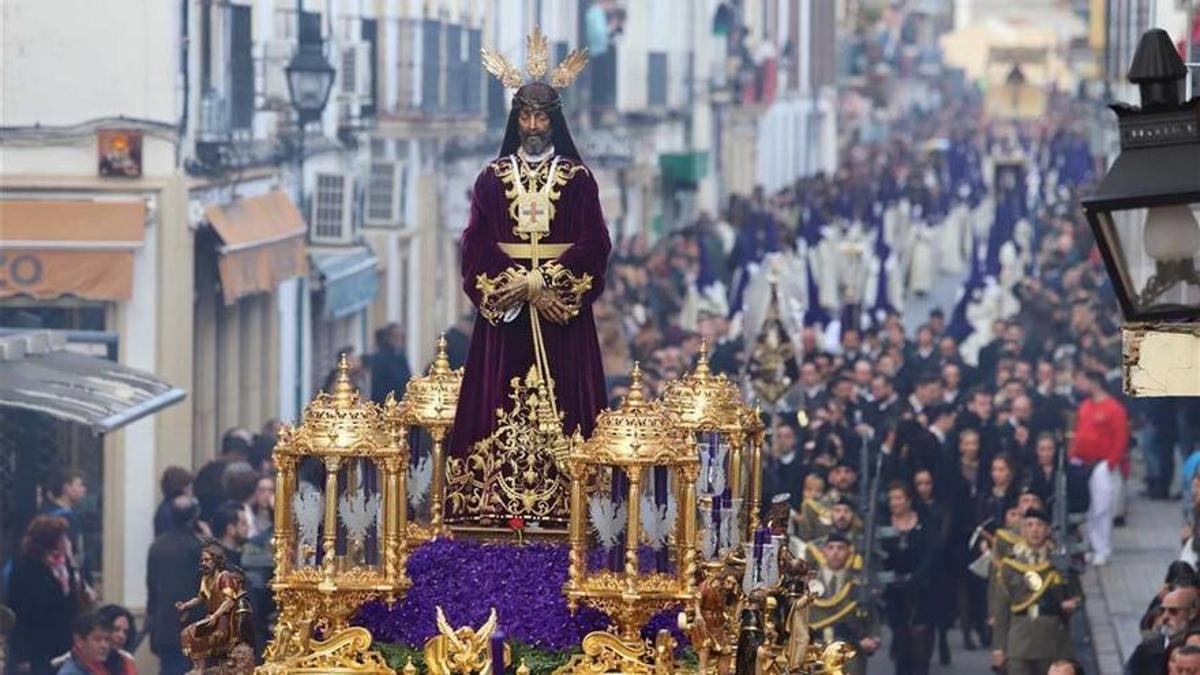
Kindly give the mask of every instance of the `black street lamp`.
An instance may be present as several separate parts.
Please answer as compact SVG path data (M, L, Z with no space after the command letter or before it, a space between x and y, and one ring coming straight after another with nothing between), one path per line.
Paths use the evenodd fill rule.
M335 70L324 57L320 43L310 43L301 39L298 50L285 69L291 102L298 115L299 124L302 129L306 123L320 119L326 106L335 75Z
M1141 107L1115 103L1111 108L1118 115L1121 152L1093 195L1082 202L1127 321L1195 319L1200 317L1200 173L1200 97L1184 101L1183 87L1188 71L1166 31L1154 28L1142 35L1127 78L1140 89Z
M296 155L297 168L296 179L296 203L302 213L306 213L304 196L305 128L308 122L319 121L326 106L335 75L335 70L324 57L319 28L311 35L307 34L304 19L303 0L297 0L297 51L285 69L291 103L297 114ZM295 399L297 419L302 412L304 404L303 390L304 368L303 348L304 324L302 308L307 290L305 281L302 276L297 285L297 308L296 329L297 333Z

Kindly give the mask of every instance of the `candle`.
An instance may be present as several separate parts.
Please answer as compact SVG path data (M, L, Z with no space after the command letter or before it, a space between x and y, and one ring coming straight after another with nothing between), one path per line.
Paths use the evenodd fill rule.
M621 469L614 467L612 471L611 500L615 512L623 501L625 501L624 494L626 490L624 473ZM610 571L621 572L624 568L624 543L622 537L618 537L617 541L608 552L608 567Z
M492 675L504 675L505 671L504 657L505 635L498 627L494 632L491 639L491 671Z
M653 468L654 490L654 498L657 513L663 513L668 502L668 485L669 473L666 466L657 466ZM665 542L655 552L655 567L657 572L664 573L669 570L669 559L667 546Z
M721 547L720 534L720 528L722 499L718 496L712 497L711 518L712 516L713 539L716 544L716 550L719 557Z

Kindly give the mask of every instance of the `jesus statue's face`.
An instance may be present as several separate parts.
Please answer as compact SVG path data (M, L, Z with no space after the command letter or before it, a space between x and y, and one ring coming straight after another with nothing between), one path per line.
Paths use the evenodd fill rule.
M521 109L518 115L518 122L521 145L522 149L526 154L536 156L545 152L551 146L551 126L549 117L545 111L539 110Z

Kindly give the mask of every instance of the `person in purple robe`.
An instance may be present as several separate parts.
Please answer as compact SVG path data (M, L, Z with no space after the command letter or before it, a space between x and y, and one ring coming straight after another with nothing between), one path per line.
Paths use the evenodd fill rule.
M496 430L498 410L512 410L511 381L533 371L552 384L553 403L561 416L563 433L569 436L578 428L586 436L592 432L595 416L608 404L601 355L591 305L603 290L611 245L594 177L580 157L563 116L559 91L536 77L516 90L499 154L479 175L472 190L469 221L461 239L461 268L464 290L478 310L465 364L463 380L448 450L452 457L464 458L477 451L477 444ZM515 81L500 77L509 88L520 82L518 73ZM558 86L565 86L556 72L550 79Z

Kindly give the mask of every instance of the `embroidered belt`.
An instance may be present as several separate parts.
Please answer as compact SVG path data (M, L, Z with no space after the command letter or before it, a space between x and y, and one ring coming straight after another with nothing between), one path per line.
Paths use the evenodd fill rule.
M533 258L533 246L528 243L502 242L498 244L502 251L513 259L529 260ZM568 243L540 243L537 247L538 257L542 260L557 258L568 250L572 244Z

